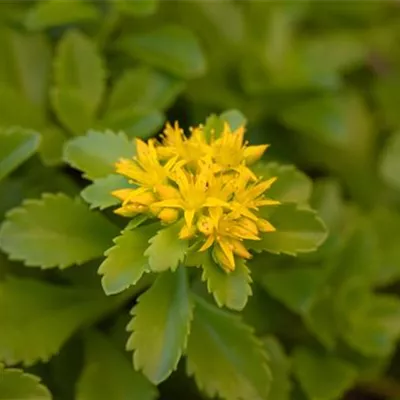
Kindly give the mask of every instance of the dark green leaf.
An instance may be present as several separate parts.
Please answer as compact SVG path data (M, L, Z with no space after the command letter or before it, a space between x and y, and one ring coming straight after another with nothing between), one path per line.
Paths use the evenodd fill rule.
M115 111L127 109L137 108L153 110L160 109L164 109L170 106L184 87L184 83L180 80L174 77L151 68L142 66L126 71L115 84L111 93L108 108L108 113Z
M0 248L8 254L11 259L23 261L25 265L46 268L58 267L62 269L75 264L80 264L101 256L110 243L112 238L118 234L118 229L111 224L107 219L97 212L90 211L88 207L81 202L70 198L63 194L44 194L40 200L25 200L21 207L15 208L10 211L0 229Z
M280 301L292 311L301 314L307 312L318 293L324 281L325 273L322 269L302 267L295 267L297 268L269 270L264 273L262 277L261 283L271 296Z
M268 353L269 359L269 364L272 376L272 382L269 394L269 398L275 400L289 400L291 388L290 371L291 364L282 346L276 338L272 336L268 336L263 341Z
M8 29L2 29L0 32L0 47L2 50L2 61L0 65L0 84L6 85L15 90L18 94L29 102L37 106L42 106L46 104L50 72L51 52L49 44L45 37L40 34L29 35L20 31ZM17 111L21 112L20 106Z
M294 372L303 389L308 396L310 400L332 400L341 398L345 391L351 387L356 377L356 370L348 363L332 355L320 353L304 347L300 347L295 350L293 362Z
M85 127L82 121L87 121L91 120L101 101L104 90L105 74L103 62L94 45L90 39L77 31L69 30L63 37L59 43L57 48L54 69L54 75L55 79L52 97L56 112L60 119L73 133L80 134L85 133L80 130ZM68 122L71 117L72 121Z
M35 153L39 146L40 141L40 137L36 132L14 127L16 128L2 129L0 127L0 180L10 173Z
M262 344L253 334L251 329L236 317L215 307L201 299L197 299L194 318L187 348L187 370L189 374L193 375L198 387L211 397L217 396L229 400L251 399L261 400L266 398L272 381L271 375L267 365L268 359Z
M277 199L281 202L291 202L303 205L307 204L310 198L312 190L312 181L308 176L301 172L291 165L280 165L276 163L258 163L253 167L256 174L263 177L263 179L268 179L273 177L277 177L277 179L268 191L267 196L273 199Z
M154 400L157 396L157 389L151 385L143 375L138 372L134 371L129 361L119 349L104 336L94 332L87 335L85 342L86 351L85 364L80 378L77 385L76 400L124 400L129 399Z
M165 119L164 114L156 110L148 110L136 108L128 108L119 110L109 113L95 125L100 129L112 129L115 131L123 131L130 138L136 137L146 139L154 135L161 127Z
M2 305L0 309L0 324L2 328L0 332L0 359L7 363L14 364L22 362L26 365L30 365L38 361L48 361L50 357L59 351L62 346L76 330L109 307L106 297L88 288L79 289L60 286L28 279L16 278L10 278L0 283L0 301Z
M40 30L56 26L96 20L99 16L98 10L94 5L82 0L75 0L71 2L46 0L37 3L30 9L26 17L25 23L29 30Z
M120 12L128 15L137 16L147 16L152 14L156 11L158 6L159 0L137 0L133 1L127 0L115 0L115 6Z
M179 26L172 25L159 28L147 33L135 34L134 36L124 37L120 43L120 48L125 51L133 57L148 64L166 71L183 78L193 78L203 75L206 69L206 62L201 49L194 34L186 28Z
M276 207L265 207L264 210L268 214L267 218L277 230L263 234L260 241L249 242L248 246L258 251L264 250L277 254L282 253L290 255L295 255L299 253L308 252L316 250L318 246L322 244L326 237L326 228L314 211L306 209L299 209L296 205L288 203L280 205Z
M174 272L164 271L157 279L153 285L146 293L139 297L138 303L132 311L134 316L127 329L132 332L127 344L127 350L134 350L133 361L135 368L143 371L144 375L156 385L166 379L177 366L179 360L186 346L191 324L193 307L185 269L181 267Z
M390 138L382 152L380 166L380 173L383 179L390 185L394 188L398 190L400 189L400 133L397 133Z

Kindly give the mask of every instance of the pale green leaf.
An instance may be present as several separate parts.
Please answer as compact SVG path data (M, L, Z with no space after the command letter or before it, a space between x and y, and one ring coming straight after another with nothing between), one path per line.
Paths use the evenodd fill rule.
M389 139L382 151L380 165L380 173L383 179L391 186L396 189L400 189L400 133L396 133Z
M122 13L127 15L138 16L136 17L143 16L147 16L155 13L158 6L159 0L137 0L133 1L129 0L114 0L116 8Z
M88 203L89 203L91 208L95 208L104 209L120 203L120 200L115 197L110 193L115 190L125 188L133 188L133 185L128 183L127 179L119 175L111 174L101 178L95 179L92 184L86 187L81 193L82 198Z
M92 332L86 336L85 345L86 351L84 368L77 384L76 395L76 400L125 400L129 399L154 400L157 396L157 390L141 373L134 371L132 366L129 361L121 351L109 340L104 336L98 333Z
M302 388L308 396L310 400L332 400L341 398L345 391L349 389L353 384L357 374L357 370L349 364L333 355L319 353L313 350L303 347L298 347L294 353L293 364L294 372Z
M278 200L281 202L292 202L302 205L307 204L310 198L312 190L312 183L311 179L292 165L280 165L276 163L257 163L254 167L255 173L266 180L270 178L276 177L277 179L266 193L267 197Z
M179 94L183 89L184 85L183 81L164 73L148 67L142 66L126 71L115 84L111 93L108 106L108 113L113 111L136 107L148 109L165 109L171 105Z
M185 349L190 329L193 307L185 270L182 266L174 272L166 271L159 276L151 288L138 299L138 304L131 310L134 316L127 329L132 332L127 344L127 350L134 350L133 361L135 369L141 370L150 381L157 384L165 380L177 366L182 353Z
M114 241L116 245L105 252L106 258L100 266L98 272L99 274L103 275L102 280L102 285L104 290L107 295L114 294L123 291L128 287L135 284L141 277L145 271L149 269L148 260L144 253L148 246L149 239L153 236L157 228L155 225L148 225L132 230L124 230L121 236L118 236Z
M225 306L235 310L242 310L245 306L249 297L252 293L250 284L251 282L250 272L245 262L241 259L237 258L235 264L235 270L230 272L224 271L220 266L215 263L210 254L207 254L202 261L202 267L203 271L202 276L202 280L206 282L208 291L213 295L215 300L219 307Z
M187 348L187 368L188 374L193 376L199 388L205 392L209 397L217 396L229 400L236 400L247 399L262 400L266 398L271 384L271 374L267 364L268 358L262 344L253 334L252 329L235 316L221 310L197 297L196 306Z
M293 312L302 314L308 311L319 292L325 277L325 273L322 269L307 267L296 267L294 268L282 268L266 271L263 275L261 281L262 286L266 289L271 296L280 301Z
M40 383L40 378L34 375L27 373L20 369L10 368L4 368L0 363L0 400L10 400L14 399L27 400L51 400L52 396L46 387Z
M95 317L109 308L109 304L106 297L99 292L88 288L77 289L28 279L16 278L9 278L5 281L0 282L0 324L2 328L0 332L0 360L10 364L14 364L22 362L26 365L30 365L38 361L47 361L52 355L56 354L71 335L82 326L90 321Z
M115 131L122 131L130 138L136 137L146 139L154 135L161 127L165 119L165 117L163 113L157 110L149 110L138 108L125 108L127 109L118 110L111 112L104 116L104 118L97 122L95 126L99 129L111 129Z
M124 37L120 43L120 48L133 57L147 64L166 71L183 78L194 78L203 75L206 69L206 62L204 56L197 40L193 33L186 28L175 25L168 25L153 30L147 33L136 34L132 36Z
M5 221L2 225L0 231L0 247L11 259L23 261L25 265L46 268L58 267L65 268L74 264L81 264L92 259L100 257L109 246L113 237L118 234L118 229L99 213L92 211L82 202L70 198L63 194L44 194L40 200L25 200L22 206L13 209L8 213Z
M188 249L188 241L179 238L179 232L183 224L177 223L174 224L159 230L156 235L149 240L150 245L143 254L148 257L148 262L151 270L158 272L164 271L168 269L175 270L184 259L185 256Z
M232 130L235 130L242 126L245 126L247 122L246 118L240 111L235 109L231 109L224 112L219 116L220 119L226 121L229 125Z
M27 34L20 30L0 29L0 47L2 50L2 61L0 64L0 83L9 86L13 89L22 97L36 106L42 106L46 103L51 64L51 53L50 46L45 36L38 34ZM21 112L20 106L16 111ZM30 128L35 126L26 126Z
M26 16L25 23L28 29L33 30L40 30L62 25L85 22L95 20L101 15L95 5L83 0L75 0L70 2L64 1L45 0L37 3L30 9Z
M268 353L269 365L271 370L272 380L271 388L268 397L274 400L289 400L292 383L291 382L290 375L291 363L282 346L276 338L272 336L268 336L263 341Z
M248 242L248 246L258 251L264 250L277 254L282 253L290 255L295 255L299 253L310 252L316 250L324 241L327 235L326 228L314 211L306 209L300 209L294 204L289 203L273 207L266 207L262 210L268 219L276 229L276 231L262 234L260 241L256 241Z
M116 133L109 131L102 132L90 131L85 136L73 139L67 143L64 149L64 160L73 167L82 171L85 177L92 180L104 177L115 172L115 163L121 158L131 158L135 153L135 146L133 142L129 141L124 132Z
M6 176L19 166L35 153L39 146L40 140L40 136L35 132L15 127L16 128L0 129L0 180Z

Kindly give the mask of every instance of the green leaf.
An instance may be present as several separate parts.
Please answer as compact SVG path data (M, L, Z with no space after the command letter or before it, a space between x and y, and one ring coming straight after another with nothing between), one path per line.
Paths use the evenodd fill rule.
M103 62L94 45L90 39L77 31L69 30L63 37L57 46L54 67L54 83L53 98L55 109L61 121L65 123L69 117L76 118L78 121L82 119L86 120L93 116L101 101L104 90L105 82L105 73ZM84 132L75 132L74 133L80 134ZM78 109L81 105L82 110Z
M50 46L46 37L40 34L26 34L19 30L0 29L0 47L2 50L2 62L0 66L0 83L13 89L22 97L32 104L38 106L44 106L47 101L47 95L51 64L51 51ZM17 110L20 114L21 110L19 106ZM26 126L30 128L37 126Z
M108 113L119 110L137 107L150 110L155 109L166 109L173 103L178 95L184 89L184 84L181 80L169 75L151 68L142 66L126 71L115 84L111 93L108 105Z
M100 257L118 231L111 223L100 214L89 210L82 202L70 198L63 194L44 194L40 200L25 200L21 207L15 208L10 211L0 229L0 248L8 254L11 259L23 261L28 266L36 266L44 268L58 267L62 269L75 264L81 264L95 258Z
M263 275L261 281L262 286L266 289L271 296L280 301L293 312L302 314L308 311L320 290L325 278L325 272L321 269L309 267L296 267L291 269L286 268L266 271Z
M337 312L341 318L341 332L342 336L349 345L366 356L377 356L382 357L387 356L393 352L396 346L396 342L400 337L400 300L396 297L392 295L376 295L370 292L366 286L360 283L359 279L355 279L347 284L337 295L336 299L337 303Z
M236 263L235 270L228 273L215 263L210 254L207 254L203 259L202 265L203 271L202 276L202 280L206 282L208 291L213 294L215 300L219 307L225 306L235 310L242 310L245 306L249 297L252 293L250 284L251 282L250 272L245 262L241 259L236 259Z
M48 361L50 357L59 351L62 346L73 333L83 325L89 322L97 315L102 313L110 307L106 297L99 292L86 287L81 289L66 287L28 279L16 278L9 278L5 281L0 282L0 324L2 328L0 332L0 359L9 364L14 364L22 362L26 365L30 365L38 361Z
M310 252L316 250L323 242L327 237L326 229L322 221L318 217L314 211L306 209L299 209L293 204L282 204L276 207L265 207L263 212L268 213L267 218L277 230L263 234L260 241L248 242L248 246L257 251L265 250L276 254L284 253L290 255L295 255L299 253Z
M378 104L378 109L382 114L385 121L389 126L390 128L397 129L400 127L400 121L397 104L399 103L400 99L400 94L397 88L400 83L400 74L391 74L386 76L386 74L382 74L379 80L377 80L373 87L376 100Z
M391 209L384 208L382 209L377 209L371 216L371 224L374 229L378 241L379 263L375 271L376 274L375 281L378 285L383 286L392 284L400 279L400 264L398 261L400 258L400 248L398 244L400 239L400 233L398 228L400 223L400 214Z
M115 131L122 131L130 138L138 137L146 139L154 135L162 125L165 119L164 114L156 110L148 110L136 108L128 108L126 109L118 110L107 114L103 119L96 123L96 127L99 129L111 129Z
M39 146L40 136L35 132L15 127L16 128L2 129L0 127L0 180L2 179L24 162L35 153Z
M111 192L118 189L127 188L131 188L134 186L128 183L127 179L119 175L110 174L102 178L95 179L92 184L86 187L81 193L82 198L88 203L89 203L91 208L98 208L102 210L117 204L121 202L117 198L111 195Z
M285 352L282 346L276 338L272 336L268 336L263 341L268 353L269 359L269 364L272 376L272 382L268 397L274 400L290 400L291 383L290 376L290 361Z
M123 38L119 47L128 54L137 59L147 64L166 71L183 78L191 79L203 75L206 69L206 62L201 49L197 40L193 33L186 28L174 25L160 27L148 33L137 34Z
M115 6L120 12L127 15L138 16L148 16L154 14L158 6L159 0L137 0L133 1L127 0L114 0Z
M77 385L76 400L108 400L112 399L119 400L133 399L148 400L153 400L157 398L157 389L149 383L143 375L133 370L129 361L117 347L104 336L98 333L92 332L86 336L85 345L86 350L85 363L82 373Z
M76 89L63 89L53 88L50 92L50 96L53 108L61 124L74 135L84 135L94 122L93 113L89 105L85 100L80 91Z
M155 225L148 225L132 230L124 230L121 236L119 236L114 240L115 246L106 251L106 258L100 266L98 272L99 274L103 275L102 280L102 285L104 290L107 295L114 294L122 291L131 285L134 285L141 277L145 271L149 269L148 260L144 253L148 246L149 239L153 236L156 229Z
M149 240L150 245L146 250L144 254L148 258L148 262L151 270L157 272L165 271L165 270L170 269L174 271L184 259L185 256L188 249L188 241L179 238L179 232L182 226L179 222L159 230L156 235Z
M109 131L102 132L90 131L85 136L73 139L67 143L64 149L64 160L73 167L84 172L84 177L93 180L97 178L105 177L115 171L115 163L121 158L131 158L135 153L135 146L133 142L129 141L124 132L116 133Z
M303 205L307 204L310 198L312 190L312 182L309 177L291 165L280 165L276 163L257 163L253 168L256 174L263 177L263 179L268 179L273 177L277 177L277 179L268 191L267 196L273 199L276 199L283 203L286 202L291 202Z
M350 388L353 384L357 374L356 370L349 364L333 355L319 353L310 349L303 347L298 347L294 353L293 364L294 372L302 387L310 400L332 400L341 398L345 391Z
M325 95L301 102L285 110L282 114L282 118L286 125L297 130L307 137L313 138L316 142L330 146L335 149L349 150L351 147L353 156L365 153L370 144L370 121L368 113L364 104L360 98L354 95L330 96Z
M400 133L396 133L390 138L382 151L379 169L380 169L380 173L385 182L394 188L398 190L400 189Z
M127 329L132 332L127 344L127 350L134 350L133 361L135 368L143 371L144 375L153 383L157 384L165 380L177 366L182 353L185 349L190 329L193 307L185 270L182 266L174 272L166 271L159 276L151 288L138 299L138 304L131 310L134 316Z
M242 126L246 125L247 121L245 117L240 111L235 109L231 109L224 112L219 116L220 119L225 121L228 122L228 123L232 130L235 130Z
M4 368L0 363L0 400L22 399L25 400L51 400L52 396L46 387L40 383L40 378L34 375L26 373L20 369L8 368Z
M46 166L51 166L58 165L62 163L62 155L63 147L67 139L66 135L64 131L55 126L51 126L40 129L41 141L39 149L39 154L42 161Z
M33 104L15 89L0 83L0 89L1 93L0 100L0 126L6 127L14 125L30 129L36 129L38 130L45 126L45 119L43 110L39 107Z
M262 344L253 334L252 330L234 315L225 312L197 297L196 307L187 349L187 370L189 375L193 375L198 387L210 397L218 396L228 400L253 399L261 400L266 398L270 387L272 378L267 364L268 359Z
M72 2L55 2L51 0L46 0L35 4L28 12L25 21L27 28L31 30L41 30L61 25L85 22L96 20L100 16L97 8L93 5L85 1L79 0L75 0Z

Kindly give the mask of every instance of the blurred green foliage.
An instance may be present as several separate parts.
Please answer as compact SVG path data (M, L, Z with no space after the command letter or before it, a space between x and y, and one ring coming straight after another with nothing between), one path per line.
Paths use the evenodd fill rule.
M18 2L0 1L0 214L3 219L0 236L0 326L0 368L0 399L138 399L207 398L293 400L375 399L398 400L400 396L400 147L400 3L396 1L344 2L324 1L191 0L185 1L130 0L74 1L39 0ZM274 215L280 225L276 236L258 246L273 253L258 253L249 264L253 276L252 295L239 318L204 301L204 286L189 300L187 280L167 270L141 298L136 311L146 310L125 329L129 321L127 307L153 283L154 275L147 273L143 254L151 234L134 232L135 221L112 243L123 226L112 212L95 213L74 197L81 195L91 208L105 209L116 203L108 192L127 183L112 174L115 159L135 154L130 139L156 136L165 121L178 119L183 126L199 124L213 113L236 124L247 118L247 139L254 144L271 143L264 159L274 162L260 167L265 176L279 176L273 195L289 204ZM245 266L228 282L206 263L204 277L218 304L240 310L249 296L249 276ZM309 205L316 209L330 231L328 238L316 252L295 257L290 254L315 249L319 228L297 216L309 213ZM168 236L153 244L152 263L162 270L166 261L158 256L170 245ZM136 349L134 363L146 376L134 370L123 349L128 340L128 349ZM178 262L183 249L173 248L169 257ZM111 297L104 296L96 271L101 263L102 286ZM185 347L187 366L178 361ZM176 366L176 371L157 388L152 383L162 382ZM10 366L22 363L25 371Z

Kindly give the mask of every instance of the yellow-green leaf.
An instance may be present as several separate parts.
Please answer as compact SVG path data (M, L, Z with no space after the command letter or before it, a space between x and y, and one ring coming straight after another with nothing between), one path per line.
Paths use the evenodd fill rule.
M182 354L186 347L187 339L189 334L193 308L185 267L180 267L175 272L165 271L159 276L151 288L138 299L138 304L131 310L134 316L127 329L132 332L127 344L127 350L134 350L133 363L136 369L141 370L148 379L155 384L162 382L175 370Z

